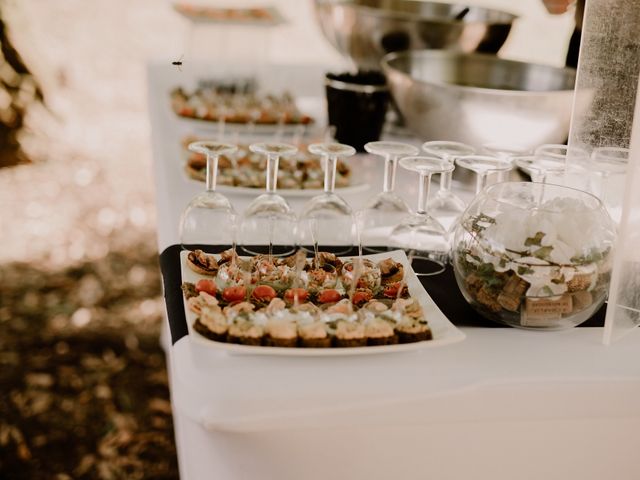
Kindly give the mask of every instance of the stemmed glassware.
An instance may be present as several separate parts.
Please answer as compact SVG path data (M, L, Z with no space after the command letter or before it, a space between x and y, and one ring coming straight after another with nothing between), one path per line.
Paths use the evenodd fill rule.
M570 158L578 158L583 159L588 158L588 154L584 149L577 147L569 147L568 145L560 144L543 144L535 149L534 152L535 156L545 159L552 159L566 161Z
M534 172L532 176L532 180L547 183L549 176L556 176L566 173L569 165L569 160L577 160L584 165L588 160L588 153L584 150L578 147L571 147L561 144L545 144L536 148L534 152L533 159L519 161L517 165L522 168ZM533 177L537 176L538 180Z
M267 159L266 176L266 193L261 194L251 202L245 211L241 221L240 232L242 249L251 254L257 254L264 253L260 247L268 244L268 251L269 259L273 256L283 256L291 254L295 251L296 225L296 216L285 199L277 193L278 168L280 157L290 156L297 152L297 147L283 143L257 143L249 146L252 152L266 155Z
M390 242L394 245L404 249L408 252L408 256L417 275L433 275L443 272L448 261L450 252L450 240L448 230L430 214L428 203L431 177L434 173L443 175L452 172L455 167L451 162L435 156L411 156L400 159L400 166L408 170L418 173L419 177L418 205L415 213L409 216L393 229L390 236Z
M513 169L511 162L508 160L490 156L476 155L471 155L467 156L456 158L456 165L472 171L476 173L476 187L475 194L477 195L483 190L486 185L487 177L490 173L498 173L505 174Z
M183 212L180 222L179 231L180 241L184 249L190 249L203 244L220 247L222 250L230 245L235 248L235 237L236 213L228 198L216 191L218 162L221 155L231 156L238 148L234 145L213 141L197 141L189 144L188 150L206 155L206 189L191 200Z
M482 150L486 153L495 157L512 162L515 157L529 155L531 154L531 149L522 145L519 145L507 143L487 143L482 145ZM497 174L497 183L505 181L508 176L508 171L499 171Z
M565 162L558 159L541 158L534 155L515 157L514 160L515 165L528 174L533 182L541 183L543 184L547 182L547 178L549 174L559 175L565 172Z
M429 205L430 210L434 216L448 220L452 223L466 208L465 202L451 191L452 175L453 169L440 175L440 189ZM476 151L474 147L460 142L448 141L429 141L422 144L422 150L428 154L432 155L447 161L453 165L456 158L463 156L474 154Z
M526 155L532 153L532 149L528 147L521 145L506 143L486 143L482 145L482 150L487 153L494 156L506 159L516 156L521 156Z
M360 239L359 244L367 250L377 252L390 249L384 246L389 233L405 217L410 214L410 209L406 202L394 192L397 166L400 157L419 154L419 149L412 145L398 142L384 141L367 142L364 147L367 152L384 158L384 169L383 190L369 200L358 214L359 231Z
M316 255L319 249L337 254L342 254L350 251L354 244L354 220L351 208L344 199L335 193L335 179L338 157L346 157L354 155L356 151L352 146L336 143L315 143L308 146L309 153L323 156L325 169L324 176L324 192L310 199L303 209L299 222L300 234L300 243L308 249L312 246Z

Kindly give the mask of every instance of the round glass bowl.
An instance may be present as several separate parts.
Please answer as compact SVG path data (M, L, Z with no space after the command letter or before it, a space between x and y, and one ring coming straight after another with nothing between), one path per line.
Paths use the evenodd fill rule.
M589 319L603 303L608 291L616 227L602 204L595 196L579 190L556 185L525 182L493 184L478 195L464 213L454 231L453 248L453 263L457 283L467 301L485 318L514 327L541 330L558 330L573 327Z

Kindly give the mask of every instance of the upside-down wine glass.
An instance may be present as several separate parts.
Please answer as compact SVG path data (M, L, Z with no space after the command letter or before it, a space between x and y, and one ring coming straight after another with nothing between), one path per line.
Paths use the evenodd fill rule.
M431 214L438 218L446 219L448 223L455 224L455 219L465 210L466 206L465 202L451 191L452 177L452 171L442 173L440 177L440 186L439 190L429 206ZM448 141L429 141L422 144L422 150L428 154L432 155L447 161L453 165L455 159L462 156L474 154L476 151L474 147L460 142Z
M221 155L231 156L237 149L235 145L212 141L199 141L188 144L188 150L206 155L206 189L194 197L189 203L182 214L179 227L180 241L184 249L193 249L200 245L211 245L221 251L231 246L235 249L235 237L236 213L228 198L216 191L218 162Z
M266 155L267 159L266 174L266 193L261 194L251 202L243 214L240 227L241 246L244 251L254 255L263 253L264 246L268 247L267 253L270 259L274 256L284 256L294 253L296 244L296 216L285 199L277 193L278 166L280 157L290 156L297 152L297 147L283 143L256 143L249 146L252 152Z
M472 171L476 174L476 185L475 194L477 195L486 187L487 177L490 173L500 173L504 174L513 169L511 162L508 160L490 156L478 155L470 155L457 158L455 162L457 166Z
M418 204L416 212L409 216L392 230L390 237L390 243L408 252L408 256L417 275L435 275L443 272L450 256L450 240L448 231L441 223L432 216L428 210L428 203L431 175L436 174L444 174L452 172L456 166L447 160L434 156L411 156L400 159L400 166L408 170L418 173L419 177Z
M548 182L550 176L565 174L565 175L574 171L578 171L584 174L584 167L587 163L589 159L589 155L587 151L579 147L572 147L562 144L545 144L538 147L534 150L534 157L539 164L553 164L564 166L558 173L554 168L547 169L543 184ZM560 184L565 182L556 182Z
M337 162L339 157L349 157L356 153L356 149L348 145L336 143L315 143L308 146L309 152L315 155L321 155L324 160L324 192L310 199L303 209L299 222L300 234L300 242L306 249L311 250L311 245L316 256L319 250L326 251L336 254L343 254L349 252L354 246L354 221L352 209L343 198L335 193L335 179Z
M498 158L512 162L515 157L529 155L532 153L530 148L522 145L507 143L484 143L482 147L483 152ZM500 183L506 181L508 177L508 171L499 171L497 174L496 183Z
M419 154L419 149L412 145L398 142L384 141L374 141L364 145L365 150L369 153L380 156L384 159L384 167L383 190L368 201L359 213L359 243L365 250L376 252L387 251L391 247L385 247L386 241L391 230L410 214L410 209L406 202L394 192L397 166L400 157Z
M543 184L547 182L547 178L549 174L561 175L565 170L565 163L562 161L550 159L544 159L537 157L534 155L526 155L524 156L514 157L514 164L530 176L532 182L541 183Z

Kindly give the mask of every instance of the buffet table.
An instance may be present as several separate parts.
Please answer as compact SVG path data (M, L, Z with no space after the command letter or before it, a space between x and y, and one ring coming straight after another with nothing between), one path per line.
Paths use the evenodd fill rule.
M181 479L264 479L331 478L368 479L387 478L490 479L640 479L640 463L635 457L635 447L640 438L640 334L637 330L609 348L602 345L602 328L583 327L561 332L538 332L478 326L463 318L449 318L467 335L463 342L415 352L334 357L259 357L215 352L190 342L189 335L167 334L167 351ZM166 64L149 67L149 99L158 219L158 247L166 263L167 253L178 241L177 225L183 208L202 185L184 178L179 142L188 129L175 118L168 101L168 90L203 74L204 70L179 72ZM274 82L283 81L299 96L322 98L322 67L273 67L259 73ZM355 209L380 188L382 167L363 155L350 163L372 188L346 197ZM415 194L412 181L400 174L397 188L410 202ZM253 197L229 196L238 211L242 211ZM306 198L289 198L292 207L298 211Z

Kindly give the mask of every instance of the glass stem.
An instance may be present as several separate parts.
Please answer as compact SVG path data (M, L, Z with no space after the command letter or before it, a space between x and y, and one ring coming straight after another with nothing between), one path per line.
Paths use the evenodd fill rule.
M310 231L312 238L313 245L314 251L314 259L316 267L319 265L319 253L317 235L317 221L314 217L309 220L310 226Z
M431 174L424 173L420 173L420 179L418 197L418 204L417 213L420 215L427 215L427 202L429 197L430 189Z
M389 155L385 157L384 175L383 188L383 192L387 193L389 192L393 192L395 187L395 181L397 166L398 158L393 156Z
M219 155L210 153L207 153L206 170L206 190L210 192L214 192L216 187Z
M266 191L269 193L275 193L277 188L277 182L279 159L279 155L275 154L268 154L267 161L266 184Z
M452 172L445 172L440 174L440 190L444 192L448 192L451 188L452 180Z
M337 163L337 156L333 155L328 155L326 161L324 176L324 189L325 193L333 193L335 188L335 175Z
M269 242L268 249L268 259L269 263L273 263L273 243L274 219L272 215L269 220L269 225L268 238Z
M476 178L476 195L477 195L482 191L486 184L487 174L486 172L478 172Z

